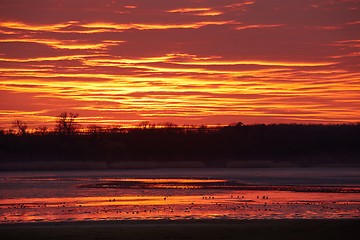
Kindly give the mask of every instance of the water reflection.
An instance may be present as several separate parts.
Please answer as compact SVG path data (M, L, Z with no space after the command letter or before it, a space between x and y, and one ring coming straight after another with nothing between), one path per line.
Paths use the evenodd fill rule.
M235 219L246 219L323 218L360 218L360 189L356 186L298 186L250 185L233 179L155 178L134 178L92 177L64 178L59 177L29 178L14 177L6 180L9 186L14 186L1 191L0 208L0 222L64 221L109 220L128 220L177 219L210 219L214 218ZM32 189L31 193L22 191L28 188ZM59 188L57 192L52 191L55 185Z

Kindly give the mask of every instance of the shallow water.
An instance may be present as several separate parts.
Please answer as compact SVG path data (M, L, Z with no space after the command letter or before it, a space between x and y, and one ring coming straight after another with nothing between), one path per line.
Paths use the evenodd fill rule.
M0 223L46 221L123 220L180 219L287 219L292 218L319 219L360 218L360 169L330 169L322 168L312 169L296 168L294 169L172 169L150 170L92 171L49 172L2 172L0 176Z

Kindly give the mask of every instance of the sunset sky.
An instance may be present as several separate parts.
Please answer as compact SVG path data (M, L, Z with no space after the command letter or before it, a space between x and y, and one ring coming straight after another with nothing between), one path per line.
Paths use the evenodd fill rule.
M53 126L57 115L64 111L79 113L79 121L85 126L90 124L107 125L135 125L143 121L155 123L172 122L178 124L227 124L240 121L247 124L258 123L332 123L356 122L360 120L360 0L192 0L100 0L0 0L0 127L8 128L15 119L26 121L31 127L44 126Z

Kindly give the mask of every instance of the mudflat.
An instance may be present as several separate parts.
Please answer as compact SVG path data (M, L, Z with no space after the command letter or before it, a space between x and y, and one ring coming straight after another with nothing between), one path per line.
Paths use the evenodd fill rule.
M145 239L168 239L186 240L197 239L209 240L216 239L272 239L276 240L287 239L297 240L310 239L314 239L318 240L325 239L353 239L360 235L360 219L304 220L291 220L284 219L280 220L192 220L170 221L166 220L152 221L100 221L78 222L38 223L4 224L0 225L0 236L5 239L34 239L41 240L72 239L76 240L83 239L132 239L136 240Z

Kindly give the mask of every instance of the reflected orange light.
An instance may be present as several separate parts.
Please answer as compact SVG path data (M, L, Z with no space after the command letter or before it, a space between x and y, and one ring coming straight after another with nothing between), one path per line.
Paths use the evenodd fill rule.
M107 178L102 180L114 180L122 182L126 182L128 181L135 182L154 183L223 183L227 181L223 179L196 179L176 178L171 178L167 179L161 178L162 179L154 178L120 178L122 179L117 178L115 179Z
M110 196L54 198L32 198L0 199L0 209L1 223L16 222L49 221L53 222L62 221L108 220L185 219L191 218L198 219L208 219L221 217L227 219L273 219L304 218L309 219L353 218L358 216L359 194L345 195L341 193L321 193L275 191L224 191L222 192L204 192L200 195L166 195L162 196L150 195Z

